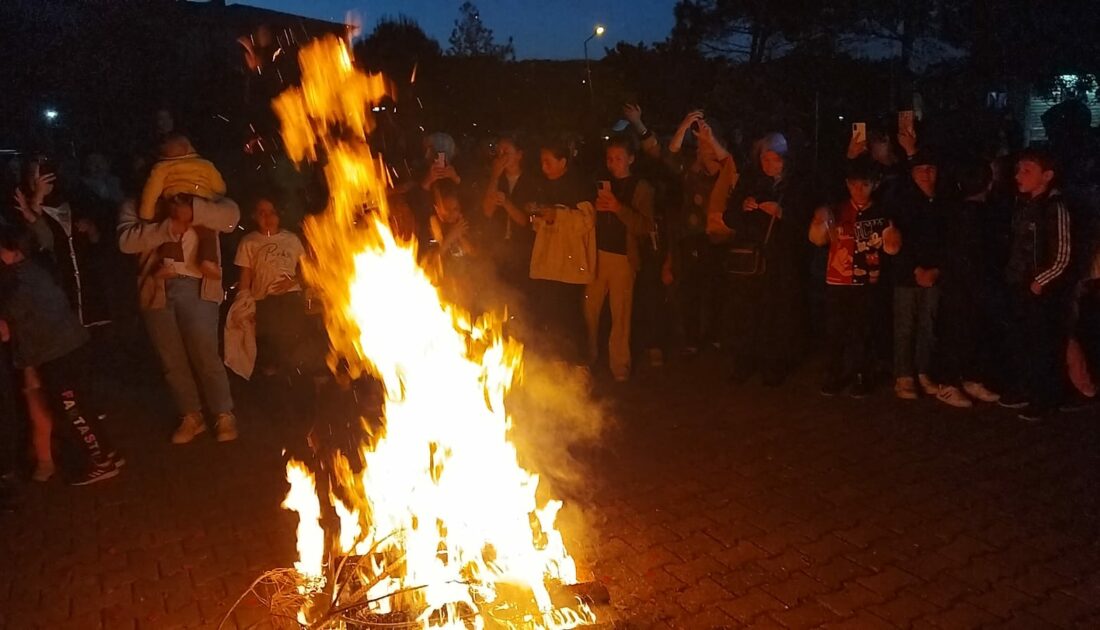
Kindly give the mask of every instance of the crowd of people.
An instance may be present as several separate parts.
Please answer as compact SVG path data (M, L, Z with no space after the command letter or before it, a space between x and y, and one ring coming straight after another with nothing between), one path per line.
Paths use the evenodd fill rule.
M836 187L812 186L799 164L798 149L781 133L768 133L746 147L729 143L701 110L688 113L670 135L648 129L639 106L629 104L603 140L575 136L502 134L463 148L447 133L424 134L422 147L392 191L394 230L417 240L424 265L438 271L444 296L473 312L508 309L510 331L538 354L615 382L711 351L728 357L728 379L738 384L759 376L764 386L779 387L816 349L824 361L821 395L866 397L885 381L902 401L926 396L956 408L996 402L1033 421L1083 406L1097 395L1093 378L1100 363L1100 261L1097 257L1095 172L1037 148L949 161L922 142L906 112L890 130L855 125ZM171 442L187 444L209 429L220 442L239 437L227 364L233 372L279 389L324 372L325 338L298 267L309 246L281 214L278 195L266 190L242 196L169 120L129 181L121 184L102 154L87 155L83 176L58 171L54 156L33 152L10 160L10 204L0 216L0 349L1 472L8 483L30 452L35 481L47 481L59 466L72 484L87 484L117 476L125 461L106 434L103 404L91 373L113 355L112 320L126 312L139 312L179 416ZM253 224L231 257L222 237L237 233L243 208Z

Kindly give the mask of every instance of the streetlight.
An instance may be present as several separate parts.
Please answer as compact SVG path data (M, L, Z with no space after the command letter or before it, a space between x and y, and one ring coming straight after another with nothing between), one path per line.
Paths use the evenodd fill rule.
M594 91L592 83L592 78L588 53L588 42L594 38L603 36L606 30L604 26L600 25L596 25L591 35L588 36L584 41L584 55L586 66L587 83L589 88L591 105L594 106Z

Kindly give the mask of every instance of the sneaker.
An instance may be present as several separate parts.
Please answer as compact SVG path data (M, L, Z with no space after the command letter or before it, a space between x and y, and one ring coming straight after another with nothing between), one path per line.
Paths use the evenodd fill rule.
M201 413L190 413L184 415L179 426L173 434L171 440L173 444L185 444L191 442L194 438L207 430L203 417Z
M1041 422L1049 418L1052 412L1050 409L1039 407L1035 405L1027 405L1018 413L1017 417L1021 420L1034 423Z
M663 353L661 349L657 348L653 348L648 351L648 355L650 367L655 368L660 368L664 366L663 357Z
M32 475L32 479L37 482L43 483L48 481L52 478L56 471L55 464L52 462L38 462Z
M119 474L119 468L112 462L108 461L98 465L94 466L87 471L84 475L70 482L70 485L77 486L81 486L93 484L108 479L115 477Z
M820 395L827 397L835 397L844 391L846 384L843 379L835 378L827 378L820 389Z
M227 442L237 439L238 434L235 415L231 412L217 414L215 425L216 440L219 442Z
M969 397L985 403L991 403L998 402L1001 397L996 393L988 389L984 384L977 382L964 382L963 386L963 390Z
M854 399L862 399L866 398L870 395L872 390L870 378L864 374L856 374L852 385L849 391L849 396Z
M1001 398L997 401L999 406L1010 409L1021 409L1029 406L1029 402L1025 397L1014 394L1007 394L1000 397Z
M936 396L938 400L950 406L958 408L969 408L973 407L973 403L959 388L952 386L941 386Z
M1059 411L1066 413L1075 413L1091 409L1099 403L1095 398L1090 398L1080 394L1073 395L1073 397L1059 405Z
M932 378L925 374L919 374L918 379L921 388L924 393L929 396L937 396L939 392L940 386L930 379Z
M919 397L917 393L915 381L912 377L900 377L896 379L895 386L895 394L899 399L908 400L915 400Z

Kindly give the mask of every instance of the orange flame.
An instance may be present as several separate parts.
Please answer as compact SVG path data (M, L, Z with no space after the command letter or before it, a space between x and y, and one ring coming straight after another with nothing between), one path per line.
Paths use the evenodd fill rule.
M487 315L475 321L444 300L418 261L415 245L394 235L387 201L388 181L385 165L371 153L364 139L373 126L368 110L387 93L384 79L355 71L345 44L332 37L302 49L302 88L288 91L275 100L288 153L297 161L324 156L331 197L327 213L308 219L304 231L315 255L303 264L304 278L321 293L332 343L330 365L344 362L355 376L365 370L377 376L384 386L386 426L371 446L363 445L364 470L355 474L341 456L334 463L335 483L350 500L347 504L329 495L341 531L329 533L334 555L368 554L378 577L365 595L373 612L412 611L421 627L483 627L487 616L506 627L567 628L596 620L591 610L581 602L559 609L551 600L550 585L575 583L576 567L555 524L561 502L537 503L538 476L520 467L510 436L512 421L504 403L508 390L520 376L522 347L502 334L499 320ZM314 511L316 488L303 467L292 462L287 469L292 488L285 505L300 512L298 571L308 578L321 574L316 542L326 538ZM302 497L312 491L314 504Z

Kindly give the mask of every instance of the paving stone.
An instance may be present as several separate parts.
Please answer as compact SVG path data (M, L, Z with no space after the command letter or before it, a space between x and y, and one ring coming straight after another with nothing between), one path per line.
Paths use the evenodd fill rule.
M655 379L614 392L611 409L629 430L611 433L590 453L576 453L589 485L566 502L585 516L566 530L582 576L594 576L611 590L619 628L842 628L1100 627L1100 549L1094 544L1100 527L1100 501L1082 501L1095 486L1091 473L1100 438L1069 417L1064 431L1036 431L1005 422L1006 411L979 407L963 422L937 404L899 405L887 392L864 401L821 401L816 395L816 375L799 373L783 391L727 387L718 361L705 356L692 365L671 365ZM264 570L293 563L295 517L278 507L286 488L281 453L286 444L300 443L304 426L249 425L242 419L242 438L225 450L207 439L177 450L166 443L169 423L119 423L120 441L134 462L119 479L95 488L31 487L15 520L0 516L0 626L11 628L214 628L242 590ZM115 418L145 417L168 399L149 391L141 405L129 400L128 389L120 386ZM265 620L256 606L241 611L230 625Z

